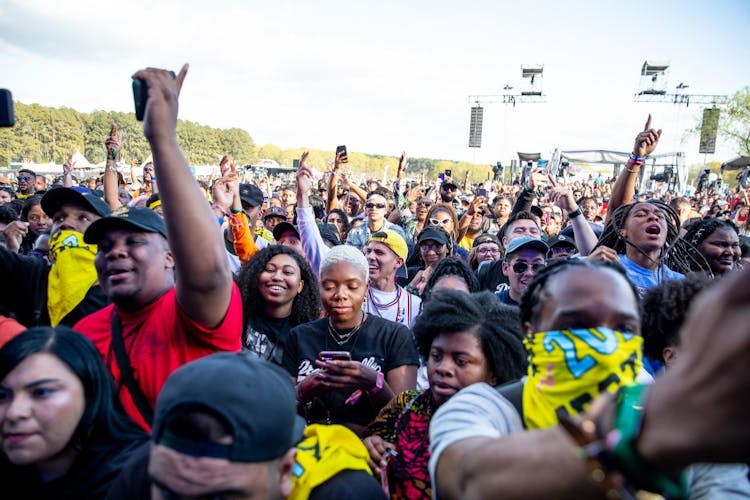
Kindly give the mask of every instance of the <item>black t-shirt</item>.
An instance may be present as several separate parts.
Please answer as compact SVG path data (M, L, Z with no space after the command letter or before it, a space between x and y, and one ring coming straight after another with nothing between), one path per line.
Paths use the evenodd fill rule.
M502 304L510 305L518 307L519 303L512 299L509 294L510 290L511 289L507 288L501 291L496 292L496 296Z
M3 479L3 491L2 498L9 500L20 499L56 500L63 499L99 500L105 497L119 474L122 467L136 450L145 442L145 438L140 441L135 441L127 445L107 445L93 446L80 454L68 472L61 477L44 483L40 478L38 470L35 466L12 466L3 456L0 460L0 475Z
M284 346L283 366L291 376L301 380L317 369L315 362L318 357L318 353L325 350L350 352L353 360L386 374L391 370L404 365L419 366L419 360L413 335L410 330L403 325L371 315L368 315L360 330L340 346L328 331L329 320L325 318L298 326L292 329ZM344 404L351 394L351 390L331 392L315 400L307 417L310 422L353 423L366 426L376 415L379 409L373 407L367 397L360 397L356 403L351 405Z
M289 317L281 318L273 318L262 316L257 316L252 319L246 330L243 340L243 350L256 356L273 362L277 364L281 364L283 359L283 344L292 328Z
M480 282L480 286L482 290L497 291L499 285L504 284L508 284L508 278L502 273L502 266L503 260L492 262L480 266L476 272Z

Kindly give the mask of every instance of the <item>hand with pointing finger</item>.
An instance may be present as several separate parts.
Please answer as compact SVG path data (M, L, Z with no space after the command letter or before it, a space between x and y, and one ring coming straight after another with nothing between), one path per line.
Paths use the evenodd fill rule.
M633 152L638 158L643 158L651 154L655 150L662 133L662 129L656 130L651 127L652 116L649 114L643 131L639 133L636 137Z

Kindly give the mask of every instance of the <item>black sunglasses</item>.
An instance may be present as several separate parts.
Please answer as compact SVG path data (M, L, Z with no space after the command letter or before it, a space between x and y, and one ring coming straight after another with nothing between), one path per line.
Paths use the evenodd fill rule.
M365 204L365 206L367 209L371 209L375 208L382 209L386 208L386 204L381 204L379 203L377 204L369 202Z
M530 267L534 273L535 273L547 266L544 263L528 264L524 262L517 262L511 266L513 270L516 274L522 274L526 272Z

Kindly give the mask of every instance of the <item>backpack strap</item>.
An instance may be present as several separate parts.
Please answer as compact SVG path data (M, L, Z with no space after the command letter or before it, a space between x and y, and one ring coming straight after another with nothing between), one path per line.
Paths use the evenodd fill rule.
M112 345L115 355L116 361L120 371L120 377L121 383L125 384L139 412L148 425L151 426L153 419L153 410L142 391L140 387L134 378L129 357L125 350L121 324L117 315L113 309L112 316Z
M522 379L511 381L494 387L499 394L507 399L511 403L523 420L523 389L526 382Z

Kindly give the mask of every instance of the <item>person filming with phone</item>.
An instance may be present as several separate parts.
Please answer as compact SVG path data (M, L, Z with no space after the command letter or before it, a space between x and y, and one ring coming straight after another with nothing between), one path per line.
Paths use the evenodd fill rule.
M331 249L322 261L320 269L320 295L327 317L292 328L284 347L283 366L297 382L298 411L311 423L343 424L361 436L365 427L395 395L415 387L419 360L413 336L406 326L365 312L362 307L368 290L369 265L362 252L349 245L340 245Z

